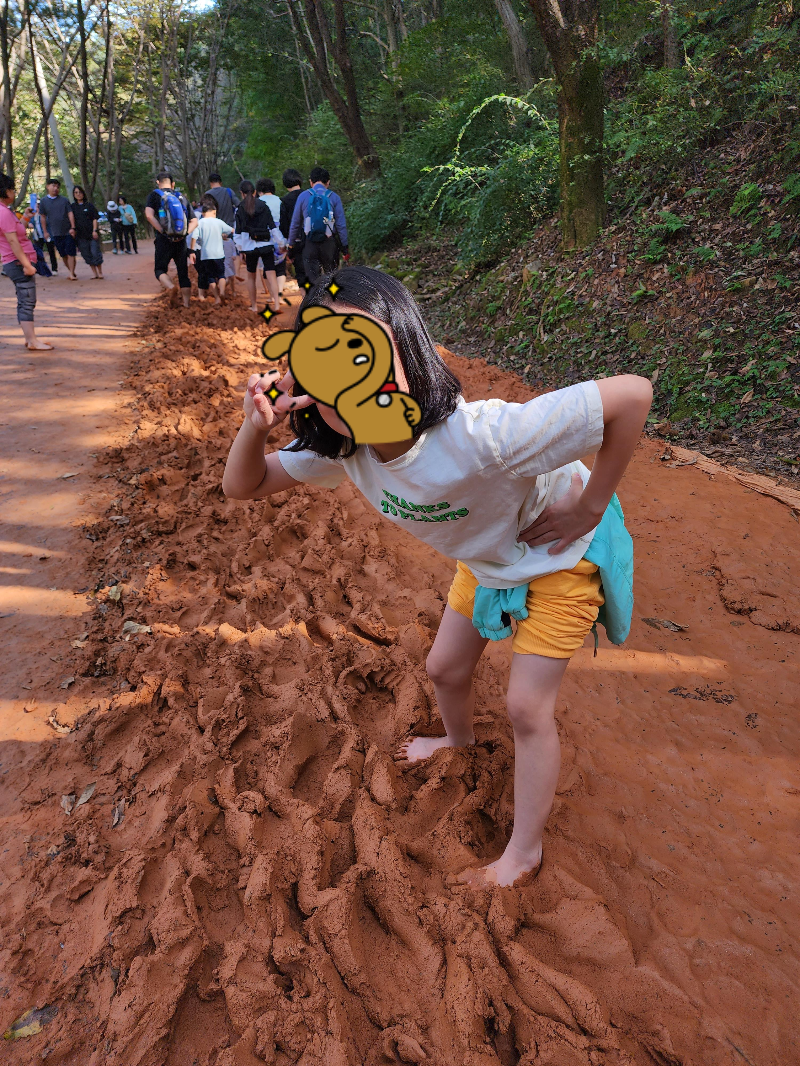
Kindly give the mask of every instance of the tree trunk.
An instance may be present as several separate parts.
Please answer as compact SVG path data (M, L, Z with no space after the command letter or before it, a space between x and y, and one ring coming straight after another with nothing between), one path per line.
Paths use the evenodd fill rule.
M531 67L530 50L524 29L516 15L510 0L494 0L496 8L508 36L511 48L516 78L519 86L523 92L527 92L534 85L534 80Z
M48 122L53 143L62 173L62 178L65 186L68 199L72 199L74 185L63 144L58 128L56 116L53 109L56 96L61 86L57 80L52 97L49 93L36 44L35 36L31 35L30 41L35 75L39 83L39 89L44 108L44 120Z
M301 45L321 87L354 152L359 167L364 177L369 178L380 174L380 163L364 125L360 110L355 79L348 47L344 7L344 0L334 0L336 38L332 37L326 14L320 0L304 0L308 34L301 31L293 4L289 3L289 12L296 26ZM340 73L345 92L343 97L330 74L327 61L330 52Z
M21 38L21 45L25 45L25 35L29 22L29 9L26 1L20 8L21 25L12 32L10 5L9 0L3 0L0 16L0 58L2 62L2 84L0 88L0 167L14 181L13 136L13 108L15 83L18 79L18 74L12 79L11 71L12 59L15 45ZM20 65L24 60L24 54L18 52L17 61Z
M89 187L88 160L88 120L89 79L88 70L87 39L85 21L85 15L82 0L75 0L75 7L79 38L80 86L79 129L80 133L79 152L79 171L81 184L86 191Z
M110 13L110 6L106 4L105 13L105 24L102 31L105 46L103 67L102 71L95 130L95 141L93 153L92 170L88 196L90 200L94 202L95 189L99 173L99 165L102 135L102 123L104 114L108 114L108 109L105 104L111 58L112 40L112 27ZM107 138L110 142L111 132L109 124L107 131ZM106 169L106 186L108 178Z
M605 205L603 171L603 91L602 72L597 54L599 0L528 0L553 63L559 87L558 98L560 158L560 211L563 248L568 249L587 247L597 236L605 220Z
M674 9L673 0L660 0L660 10L663 38L663 65L665 69L673 70L679 68L678 48L674 22Z

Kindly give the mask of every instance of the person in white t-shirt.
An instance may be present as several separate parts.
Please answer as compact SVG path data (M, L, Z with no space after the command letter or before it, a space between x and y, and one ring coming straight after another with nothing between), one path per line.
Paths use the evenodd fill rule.
M496 398L465 403L458 381L439 355L410 294L396 278L365 267L347 267L319 280L305 297L302 308L322 304L340 313L364 314L382 324L393 339L395 385L418 401L423 413L412 439L390 444L356 446L336 411L299 394L289 373L276 385L283 394L272 405L264 392L277 382L278 370L250 377L244 401L245 419L230 452L223 480L225 495L239 499L261 498L303 482L333 488L348 476L380 513L459 563L427 667L447 736L412 738L397 751L398 764L409 765L431 756L438 748L474 745L472 675L487 642L471 620L476 587L506 589L527 585L528 617L517 624L506 703L515 737L514 830L501 858L482 868L463 872L464 881L506 885L540 868L543 830L552 805L560 764L560 747L554 716L557 693L570 656L584 641L603 602L598 569L583 557L630 459L649 411L653 391L647 379L629 375L581 383L517 405ZM288 416L298 438L288 447L265 454L269 433ZM597 452L591 474L579 458Z

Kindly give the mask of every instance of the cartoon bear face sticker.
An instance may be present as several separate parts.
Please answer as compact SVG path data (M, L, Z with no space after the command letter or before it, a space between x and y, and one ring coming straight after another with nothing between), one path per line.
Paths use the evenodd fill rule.
M349 428L356 444L378 444L409 440L422 415L419 405L411 396L399 390L394 378L394 355L391 339L381 325L368 317L356 314L338 314L325 307L309 307L301 314L302 328L297 331L282 331L271 336L263 344L262 351L266 358L276 360L288 354L290 371L301 389L320 403L333 408Z

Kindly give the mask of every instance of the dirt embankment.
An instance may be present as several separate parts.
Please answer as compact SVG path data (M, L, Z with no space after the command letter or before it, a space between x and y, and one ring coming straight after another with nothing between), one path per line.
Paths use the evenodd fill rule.
M581 650L569 668L557 714L565 756L541 874L530 888L479 893L449 884L448 875L502 850L512 821L512 743L502 700L510 648L493 646L478 668L478 745L473 751L442 751L425 766L398 774L388 753L409 730L441 729L424 665L454 565L374 514L349 483L333 493L308 486L251 505L224 500L219 487L225 455L240 418L241 384L254 366L263 326L240 327L242 312L195 310L177 321L159 300L144 324L130 382L138 394L138 433L104 460L119 489L107 517L94 526L95 609L79 683L110 695L74 732L30 751L2 780L4 809L16 812L4 834L0 971L5 1025L33 1005L58 1010L39 1035L7 1045L6 1061L123 1066L355 1066L400 1063L583 1066L782 1065L800 1058L793 1016L798 989L797 831L800 679L795 561L798 527L788 507L692 468L669 469L651 444L641 446L620 492L637 543L637 617L626 649ZM482 362L452 357L468 398L490 394L518 401L532 395L519 379ZM689 627L671 632L658 619Z

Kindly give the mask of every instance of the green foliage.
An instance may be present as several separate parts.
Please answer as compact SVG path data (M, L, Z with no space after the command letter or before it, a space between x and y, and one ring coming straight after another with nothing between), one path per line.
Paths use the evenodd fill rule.
M800 200L800 174L793 174L783 184L783 188L785 195L781 203L785 204L795 200Z
M738 190L734 198L730 211L732 217L742 216L748 221L756 221L759 213L757 209L762 199L761 187L754 183L747 183Z
M606 146L610 159L618 158L621 164L635 164L634 189L640 186L645 173L649 182L658 182L673 168L713 139L724 113L721 100L721 87L713 69L688 66L677 71L649 70L644 72L638 84L621 100L611 102L607 114ZM627 179L633 167L623 167Z
M663 210L658 213L658 221L650 226L650 232L659 237L666 239L686 229L686 221L668 210Z
M488 262L521 241L553 207L558 158L555 124L543 116L536 106L523 99L496 94L485 99L471 112L456 138L452 158L446 163L425 170L435 178L426 210L440 221L463 222L459 244L467 262ZM499 121L489 141L464 150L464 141L474 122L494 103L511 110L501 136L497 136Z
M553 125L532 102L485 91L500 80L499 73L487 67L471 71L458 98L444 98L424 126L406 137L384 168L384 177L359 189L349 209L358 250L369 255L411 232L435 232L440 225L459 226L459 243L465 262L489 262L520 241L553 206L558 145Z

